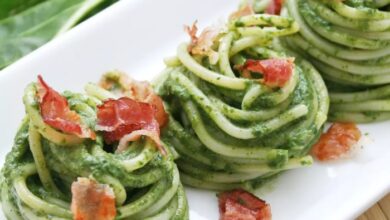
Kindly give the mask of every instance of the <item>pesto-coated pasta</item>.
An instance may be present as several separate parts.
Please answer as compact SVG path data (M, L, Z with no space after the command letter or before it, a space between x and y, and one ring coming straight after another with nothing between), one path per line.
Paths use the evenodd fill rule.
M312 157L306 154L320 134L328 112L328 95L324 83L316 70L307 62L299 58L295 59L292 75L286 83L278 88L272 88L254 79L242 77L239 70L250 59L260 60L271 59L290 59L284 52L273 47L272 38L280 36L290 35L298 31L298 24L291 19L272 15L256 14L231 19L224 30L218 36L211 47L217 54L217 62L209 56L196 54L187 43L180 44L177 50L177 56L166 60L167 67L162 74L155 82L156 91L161 95L171 116L169 122L162 135L164 142L174 147L179 155L177 162L184 183L194 187L222 190L240 187L252 189L281 171L306 166L312 164Z
M2 207L6 217L13 220L24 219L76 219L70 208L72 197L70 190L71 184L79 177L91 178L102 184L110 185L115 195L116 213L115 219L188 219L188 206L177 168L173 161L171 152L164 156L159 153L154 142L146 138L135 141L122 153L114 153L113 146L106 145L102 137L102 133L97 132L95 140L81 138L73 134L66 133L53 128L44 122L40 112L37 96L37 83L32 83L26 88L23 100L27 113L17 133L12 150L8 155L1 173L1 195ZM86 89L90 95L68 92L63 93L71 109L77 112L80 116L82 121L91 129L95 129L97 114L97 105L101 104L104 99L116 97L112 93L99 87L89 84Z
M300 33L283 39L285 45L306 58L318 69L326 81L331 102L329 120L334 121L349 121L363 123L390 119L390 109L388 105L390 95L388 88L390 81L390 1L355 1L349 0L343 1L333 0L329 1L319 0L287 0L283 16L291 16L300 26Z

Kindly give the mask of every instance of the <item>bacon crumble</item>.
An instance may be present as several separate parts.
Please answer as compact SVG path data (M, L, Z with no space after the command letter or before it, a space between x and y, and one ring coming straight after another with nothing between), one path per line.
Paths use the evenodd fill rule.
M80 116L74 111L70 109L67 99L61 95L47 84L39 74L38 77L37 88L38 90L37 95L40 108L40 112L44 122L54 128L69 134L74 134L82 138L88 138L95 139L96 135L92 130L82 123Z

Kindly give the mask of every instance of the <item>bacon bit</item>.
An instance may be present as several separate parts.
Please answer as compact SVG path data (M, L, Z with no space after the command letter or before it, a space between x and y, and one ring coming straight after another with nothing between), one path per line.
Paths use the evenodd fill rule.
M160 96L156 95L153 95L152 97L151 95L147 102L153 106L155 110L155 117L160 127L161 128L165 126L168 122L169 118L167 113L165 111L164 107L163 102Z
M115 196L113 190L107 185L103 184L99 184L95 181L87 178L78 177L77 182L73 182L71 188L72 194L72 198L71 209L74 216L73 219L76 220L111 220L115 219L116 214L115 201Z
M326 133L322 134L319 140L313 147L311 152L318 160L323 161L327 161L337 159L347 154L352 148L359 140L361 136L361 133L357 126L353 123L334 123L328 130Z
M52 127L67 133L74 134L82 138L90 138L94 140L96 137L95 133L90 129L81 123L80 116L74 111L70 109L66 98L62 96L56 91L47 85L47 84L39 74L37 84L38 92L37 94L40 107L40 112L44 122Z
M272 0L268 6L265 11L265 13L275 15L280 15L281 9L282 9L283 1L284 0Z
M242 69L242 75L244 78L248 78L252 79L252 76L250 72L259 73L263 75L263 78L259 81L269 87L274 88L279 87L283 87L289 80L291 78L294 66L293 61L294 63L294 58L282 59L270 58L272 59L260 60L256 60L248 59L243 66L238 69Z
M197 26L197 22L199 21L195 20L192 25L191 27L187 25L184 26L185 33L186 32L187 32L191 39L191 44L189 46L188 50L191 51L193 46L197 44L198 38L196 35L198 30Z
M160 132L159 125L156 119L156 111L153 105L136 101L127 97L123 97L117 100L109 99L104 101L103 104L98 106L97 118L98 118L96 129L104 132L103 135L105 141L110 144L116 141L120 140L120 144L118 147L118 151L122 151L128 146L123 146L129 141L136 141L143 135L144 135L152 139L157 145L162 154L165 155L166 151L162 146L160 138Z
M250 193L241 189L235 189L235 190L224 192L218 195L219 204L220 220L271 220L272 216L271 213L271 209L269 204Z
M248 16L246 15L251 15L255 14L254 10L252 6L252 2L251 1L248 3L243 7L242 7L238 10L234 12L229 16L229 20L232 20L237 19L241 17Z
M104 75L98 84L103 88L110 91L115 90L116 86L114 85L118 84L120 88L120 94L128 97L137 101L151 104L155 109L155 116L161 128L162 127L167 124L169 118L164 108L163 102L160 96L155 93L149 83L145 81L137 81L130 78L125 74L120 72L111 72L111 73Z
M127 143L133 141L139 140L142 136L146 136L153 140L155 143L159 143L156 145L160 147L160 151L164 154L166 154L165 150L162 146L160 138L158 133L157 132L145 129L142 130L138 130L134 131L129 134L126 135L121 138L117 148L116 152L120 152L124 151L127 147Z
M188 50L191 54L196 55L204 55L209 57L210 62L214 64L218 61L218 53L212 49L212 47L214 43L218 38L224 29L220 25L216 26L206 27L201 33L198 38L196 35L198 29L196 25L198 21L195 21L192 25L191 27L187 26L185 26L185 30L189 35L191 39L191 42L189 46L188 45Z

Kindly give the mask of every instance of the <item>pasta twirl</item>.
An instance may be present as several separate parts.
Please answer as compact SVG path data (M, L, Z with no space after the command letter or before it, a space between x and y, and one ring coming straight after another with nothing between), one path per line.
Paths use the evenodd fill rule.
M70 204L72 200L71 185L78 177L85 177L110 187L115 197L116 211L110 212L116 214L115 219L188 219L188 209L186 197L182 186L177 168L170 153L164 156L160 154L154 142L150 139L144 137L130 143L126 149L119 153L115 153L115 147L116 143L106 144L101 132L95 130L97 115L97 106L101 105L105 99L117 97L111 92L90 84L86 87L89 95L70 92L64 92L63 96L67 101L71 110L76 112L81 117L81 122L96 131L96 137L89 139L81 138L73 134L63 132L46 124L41 114L44 110L37 97L38 91L37 83L32 83L25 89L24 102L27 114L20 127L15 139L13 149L8 155L2 173L1 193L2 207L7 218L12 220L25 219L82 219L70 210ZM104 202L78 194L77 196L87 201L92 201L92 205L101 202L104 207ZM93 210L89 208L74 207L79 210ZM80 201L76 206L83 205ZM77 188L75 191L84 191ZM86 213L92 215L96 213Z
M272 15L256 14L232 19L214 40L211 49L218 53L217 58L193 52L185 42L177 48L177 56L166 60L168 67L156 82L156 89L163 98L171 115L169 123L162 136L165 142L173 146L180 156L177 162L184 183L196 187L222 190L239 187L250 188L255 187L281 171L305 166L312 163L311 157L306 153L321 132L328 110L328 100L327 91L319 74L309 63L299 59L295 59L291 76L288 81L275 87L267 85L266 71L257 79L254 72L243 70L249 63L289 61L294 60L272 46L272 37L289 35L298 31L297 23L291 19Z
M331 109L329 119L335 121L371 122L385 120L390 118L389 94L390 72L390 1L340 1L334 0L330 1L312 0L288 0L286 4L285 14L294 18L300 27L299 34L285 38L286 45L308 59L315 67L319 69L326 82L330 92Z

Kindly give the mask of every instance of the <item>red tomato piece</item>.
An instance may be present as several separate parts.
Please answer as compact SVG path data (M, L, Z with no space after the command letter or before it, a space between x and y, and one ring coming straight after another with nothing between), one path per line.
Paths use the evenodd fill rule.
M328 130L327 132L322 135L317 143L313 147L311 152L317 159L321 161L325 161L337 159L344 155L346 155L359 140L361 136L361 133L357 126L353 123L334 123Z
M96 135L91 129L82 124L80 117L76 112L70 109L66 98L62 96L56 91L47 85L47 84L39 74L37 83L40 112L44 122L54 128L67 133L76 135L83 138L88 138L95 139Z
M116 213L115 200L115 196L113 190L109 186L104 184L100 184L93 180L86 178L78 178L77 182L73 182L71 188L72 194L72 198L71 209L74 216L73 219L76 220L111 220L115 219Z
M104 132L103 137L107 143L112 143L119 140L123 143L122 138L126 136L127 141L133 141L137 140L144 135L150 137L157 145L162 153L165 154L165 150L163 148L159 137L160 135L159 125L156 119L155 110L154 106L150 104L136 101L127 97L123 97L116 100L111 99L105 100L102 104L98 106L97 118L98 118L96 129ZM124 150L123 144L117 148L120 150ZM133 135L130 135L134 132L137 132Z
M219 204L220 220L271 220L272 216L271 213L271 209L269 204L250 193L241 189L235 189L237 190L227 191L219 194L218 196Z
M286 59L282 59L273 58L269 59L263 60L258 60L248 59L242 68L242 76L246 78L252 78L250 72L258 73L263 75L263 79L259 81L268 86L272 88L279 87L283 87L289 80L291 78L294 66L293 60L292 58Z
M282 9L283 1L284 0L271 0L270 4L268 6L265 11L265 13L275 15L280 15L281 9Z

